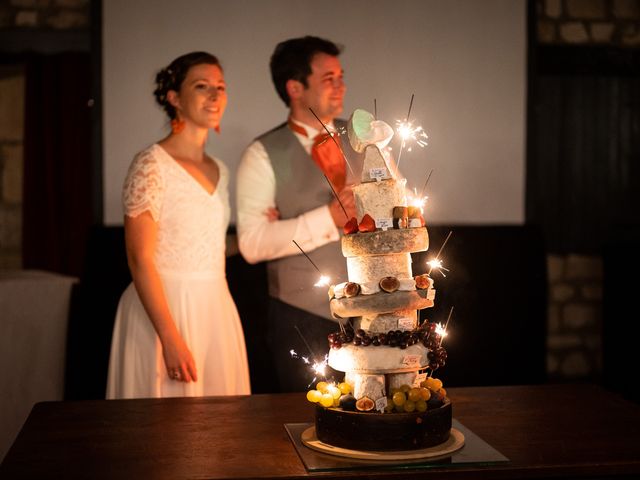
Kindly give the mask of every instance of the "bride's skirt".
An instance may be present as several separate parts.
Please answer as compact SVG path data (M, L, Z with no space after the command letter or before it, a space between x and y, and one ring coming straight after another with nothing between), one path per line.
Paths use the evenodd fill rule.
M120 299L114 327L107 385L107 398L131 398L229 395L250 394L249 372L243 332L239 317L224 276L214 276L206 274L165 274L161 274L168 304L178 329L192 353L196 365L198 381L187 383L170 380L164 363L160 341L141 303L133 283L129 285Z

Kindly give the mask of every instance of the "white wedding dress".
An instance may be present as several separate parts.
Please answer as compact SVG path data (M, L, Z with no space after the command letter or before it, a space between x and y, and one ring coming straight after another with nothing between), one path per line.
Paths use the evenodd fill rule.
M178 163L160 145L154 144L136 156L128 172L123 191L123 202L126 215L134 217L148 210L158 225L155 260L170 310L177 327L194 357L198 378L197 382L186 383L170 380L164 363L160 341L132 283L122 295L117 311L113 334L107 386L107 398L175 397L180 396L235 395L250 394L249 373L243 331L236 307L228 289L225 272L225 254L226 234L230 213L228 198L229 173L225 165L216 160L220 173L217 187L211 195Z

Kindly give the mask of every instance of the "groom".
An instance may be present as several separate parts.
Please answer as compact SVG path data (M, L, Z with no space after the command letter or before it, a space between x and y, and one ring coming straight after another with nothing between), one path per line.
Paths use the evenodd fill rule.
M349 218L356 216L353 194L349 186L360 172L362 161L359 157L350 158L348 166L336 143L326 135L325 126L333 132L344 129L346 123L336 118L342 112L345 89L342 66L339 59L340 49L332 42L318 37L307 36L284 41L277 45L270 62L271 75L276 91L290 111L285 122L257 138L245 151L239 166L237 180L238 236L240 252L250 264L266 260L269 284L268 341L276 371L278 386L274 391L285 392L306 390L314 376L300 357L307 357L311 362L322 361L328 349L327 335L338 329L338 324L330 319L328 286L314 287L320 276L315 266L334 284L347 281L346 260L342 255L339 241L343 226ZM344 134L337 142L343 141L342 150L347 156L352 151ZM311 260L303 255L294 240ZM334 197L332 186L340 200Z

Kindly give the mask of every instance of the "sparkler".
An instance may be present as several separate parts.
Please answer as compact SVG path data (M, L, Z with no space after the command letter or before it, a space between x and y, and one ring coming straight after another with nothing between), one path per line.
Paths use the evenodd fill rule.
M442 266L442 263L439 257L448 241L452 233L450 230L446 238L436 256L434 260L427 262L430 266L429 272L426 274L430 275L434 267L440 269L441 273L445 276L442 272L443 269L447 271L449 271L447 269Z
M324 128L329 136L334 142L338 148L351 172L355 176L351 167L351 166L337 141L332 134L311 108L308 108L311 112ZM330 181L327 176L323 174L324 177L331 189L334 196L338 202L342 209L348 221L350 219L348 214L338 195Z
M452 306L451 308L445 325L443 329L439 323L436 328L436 333L440 334L440 341L438 346L441 346L444 339L448 334L447 331L448 325L453 313L454 307Z
M422 147L426 146L428 137L421 126L414 126L409 120L413 102L414 94L412 94L409 107L408 113L404 121L398 120L396 121L397 127L396 131L399 135L401 139L401 143L397 161L396 164L396 168L399 168L400 161L404 147L409 140L414 140L418 146ZM409 152L413 149L409 146L408 150Z
M297 247L301 252L320 274L320 278L316 284L313 285L318 287L322 286L328 286L330 282L330 278L322 274L322 273L318 267L311 259L295 240L291 240Z
M334 196L338 202L342 209L344 213L348 221L349 217L344 206L340 200L339 196L338 195L333 186L326 175L323 174L324 177L331 189Z
M355 177L355 174L349 162L340 145L337 141L332 133L327 127L320 119L315 113L311 107L308 108L314 116L322 126L338 148L342 155L353 176Z
M411 206L415 207L420 208L421 214L425 214L423 208L428 198L429 197L423 196L425 197L419 196L418 197L417 191L414 187L414 191L413 194L409 193L407 203Z
M331 278L323 274L315 263L311 259L295 240L292 241L307 259L320 274L320 278L313 286L317 287L327 286L330 285ZM345 326L340 322L338 322L341 330L345 333ZM297 325L296 328L297 330Z
M304 337L300 331L297 325L293 326L297 332L302 340L309 351L314 360L313 364L307 357L299 356L292 348L290 351L290 355L294 358L300 358L306 365L310 365L310 369L315 375L313 379L309 385L314 383L318 375L326 378L326 368L328 364L328 355L325 355L323 361L316 361L317 357Z
M424 193L425 190L433 172L433 170L432 168L422 188L420 195L420 197L423 197Z
M300 331L297 325L294 326L294 327L297 332L309 351L312 357L316 357L313 351L308 343ZM308 363L308 360L306 360L306 363Z

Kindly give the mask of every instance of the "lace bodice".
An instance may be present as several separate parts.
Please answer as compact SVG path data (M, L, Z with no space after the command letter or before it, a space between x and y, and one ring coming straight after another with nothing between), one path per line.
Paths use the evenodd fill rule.
M215 160L220 172L217 187L211 195L178 163L159 145L155 144L136 155L130 167L124 183L123 194L124 213L131 217L135 217L148 210L158 225L156 252L156 265L160 272L200 273L214 273L224 275L226 235L230 214L228 191L229 176L227 167L221 161Z

